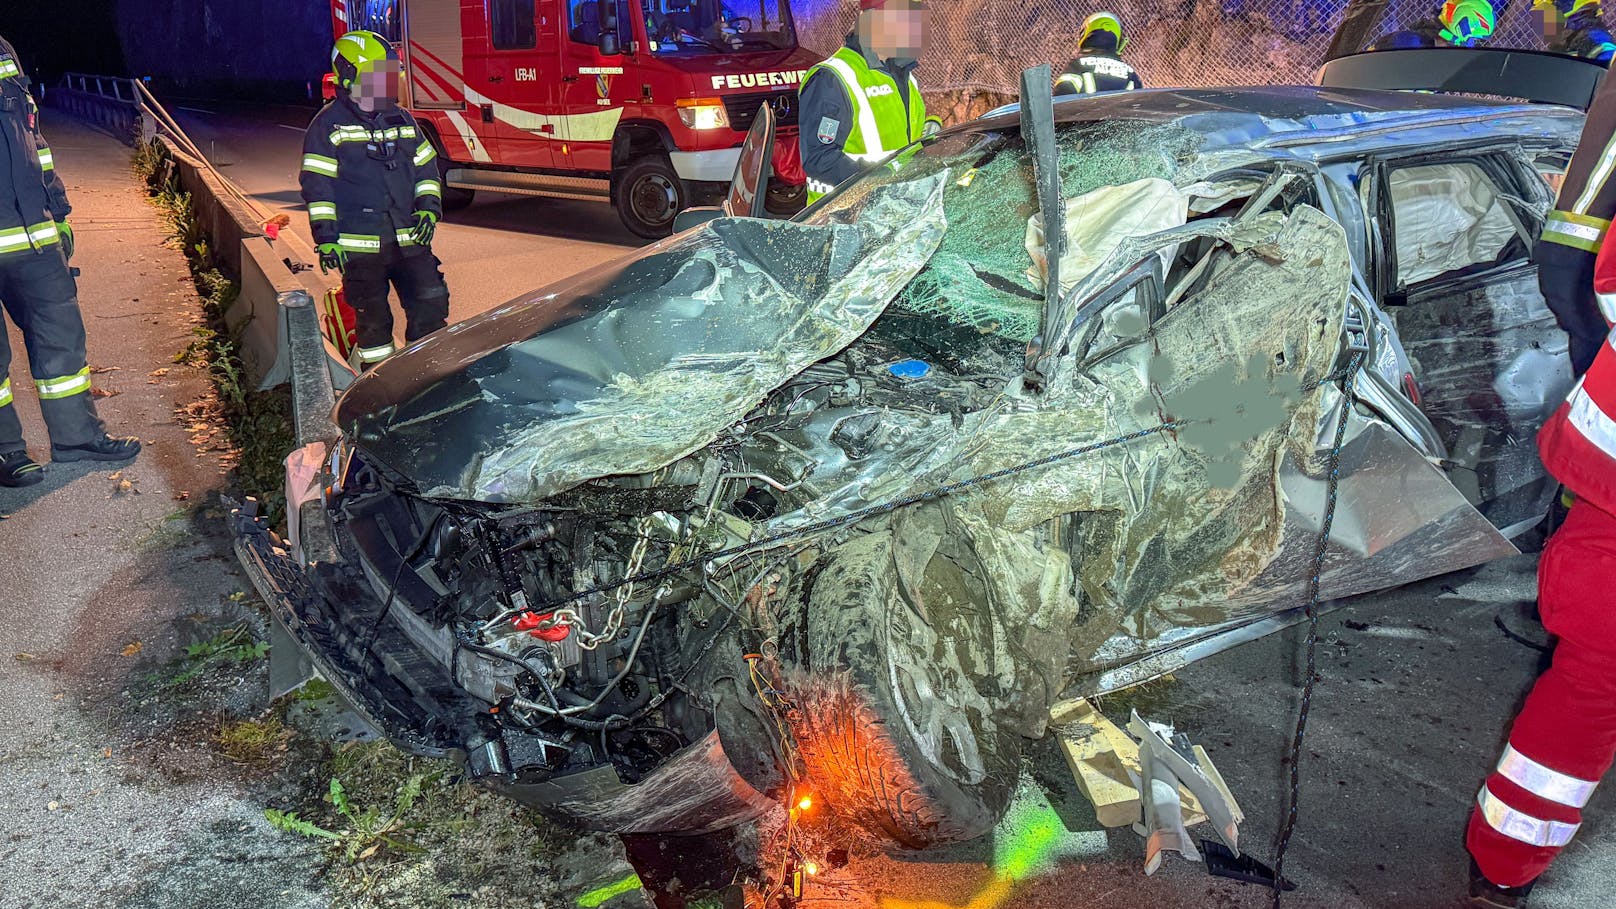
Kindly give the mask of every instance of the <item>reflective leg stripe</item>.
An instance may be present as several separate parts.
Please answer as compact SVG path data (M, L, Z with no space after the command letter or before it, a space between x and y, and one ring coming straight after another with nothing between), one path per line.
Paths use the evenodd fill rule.
M77 373L69 376L35 380L41 400L53 400L65 398L89 391L91 387L90 368L86 366Z
M53 154L50 149L46 148L38 150L38 157L42 170L46 171L50 171L54 169L54 163Z
M1597 254L1605 234L1610 229L1610 222L1591 216L1555 210L1549 213L1543 232L1543 240L1557 243Z
M57 243L59 239L58 229L54 221L33 225L26 228L18 227L0 230L0 254Z
M441 184L436 180L424 180L417 183L415 190L416 197L427 196L441 197L442 193Z
M1546 848L1561 848L1570 842L1580 825L1538 819L1512 808L1496 797L1484 786L1478 794L1477 802L1480 812L1490 827L1507 837L1534 846Z
M1597 781L1588 781L1558 772L1523 755L1510 744L1506 748L1497 766L1498 772L1527 791L1542 798L1573 808L1581 808L1588 802L1597 786Z
M414 164L418 167L422 166L430 162L436 158L436 154L435 150L429 141L423 141L420 144L414 157Z
M315 173L335 178L338 174L338 164L337 159L314 154L305 154L303 161L303 169Z
M335 221L337 217L337 208L335 203L327 202L310 202L308 206L310 221Z
M1608 325L1616 326L1616 293L1595 293L1602 314Z
M9 377L3 381L0 381L0 408L11 404L13 400L13 394Z
M371 348L359 348L355 349L355 355L360 363L377 363L396 353L396 346L390 343L385 345Z
M1584 387L1585 376L1577 382L1570 396L1569 422L1576 431L1610 457L1616 458L1616 420L1604 411Z
M355 252L372 253L379 253L381 249L381 237L373 235L360 235L340 234L337 242L343 249Z

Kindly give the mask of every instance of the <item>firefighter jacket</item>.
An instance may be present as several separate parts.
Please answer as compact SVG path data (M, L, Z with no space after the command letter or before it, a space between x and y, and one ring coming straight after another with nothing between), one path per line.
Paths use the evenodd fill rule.
M917 64L915 60L882 61L871 58L859 45L856 36L848 36L847 45L830 58L812 67L803 82L799 112L800 142L810 204L870 166L880 162L924 135L926 123L925 104L913 73Z
M1069 63L1064 72L1055 81L1054 92L1056 96L1077 94L1086 95L1108 92L1129 91L1142 88L1142 82L1135 69L1114 53L1097 50L1088 50L1081 53Z
M396 106L372 113L363 112L343 93L317 113L306 134L301 175L301 194L308 207L313 236L317 245L337 243L349 254L374 254L382 251L382 232L389 231L400 248L416 245L410 235L419 211L442 217L442 186L435 151L408 112Z
M5 180L0 181L0 258L36 250L59 243L56 223L65 221L71 211L64 185L55 171L52 153L39 130L37 106L28 90L28 81L13 47L0 37L0 154L4 155Z
M1616 331L1612 332L1597 354L1590 369L1579 380L1568 397L1538 434L1539 453L1547 470L1578 496L1609 514L1616 514L1616 345ZM1616 243L1607 238L1596 264L1594 287L1606 325L1616 325Z
M1567 170L1557 203L1548 215L1542 239L1591 254L1597 254L1616 214L1616 121L1616 79L1604 79L1588 112L1580 142Z
M1388 34L1376 40L1367 50L1373 51L1386 50L1427 48L1452 45L1446 34L1447 28L1441 20L1436 18L1428 18L1416 22L1406 29Z
M1567 18L1563 40L1551 45L1549 49L1553 51L1609 64L1616 55L1616 40L1606 28L1600 13L1586 9Z

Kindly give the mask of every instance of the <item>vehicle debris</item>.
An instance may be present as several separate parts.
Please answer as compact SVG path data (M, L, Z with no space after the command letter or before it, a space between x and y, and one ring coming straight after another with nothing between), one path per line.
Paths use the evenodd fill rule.
M1139 743L1139 772L1129 771L1144 806L1144 821L1134 825L1135 831L1146 838L1146 875L1152 874L1160 867L1162 851L1170 849L1193 861L1202 859L1187 831L1186 808L1179 794L1181 787L1194 795L1197 805L1220 839L1234 854L1238 855L1238 826L1245 816L1204 749L1175 732L1173 727L1144 721L1135 710L1127 727Z

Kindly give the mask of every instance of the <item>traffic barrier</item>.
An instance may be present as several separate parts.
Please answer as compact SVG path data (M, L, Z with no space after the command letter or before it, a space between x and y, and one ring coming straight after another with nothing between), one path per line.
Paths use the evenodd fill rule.
M68 73L57 87L42 90L43 97L50 105L101 128L128 144L134 145L152 141L157 133L157 124L141 103L139 86L131 78Z

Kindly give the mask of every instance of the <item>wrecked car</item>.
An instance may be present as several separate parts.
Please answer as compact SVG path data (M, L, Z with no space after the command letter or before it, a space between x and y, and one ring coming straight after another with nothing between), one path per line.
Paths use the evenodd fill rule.
M729 216L518 299L417 342L354 383L336 407L341 439L304 448L289 460L287 540L244 514L239 549L284 630L339 691L404 750L460 758L473 778L547 812L608 832L707 832L749 819L805 791L869 833L915 847L968 838L989 830L1010 801L1023 742L1042 734L1055 697L1123 688L1292 622L1306 599L1337 424L1344 420L1338 504L1321 586L1328 598L1384 589L1515 553L1556 493L1529 440L1570 386L1565 341L1539 295L1530 251L1583 122L1576 109L1424 94L1299 87L1147 91L1061 103L1039 139L1011 112L928 137L788 222ZM1035 159L1052 163L1057 197L1041 197Z

